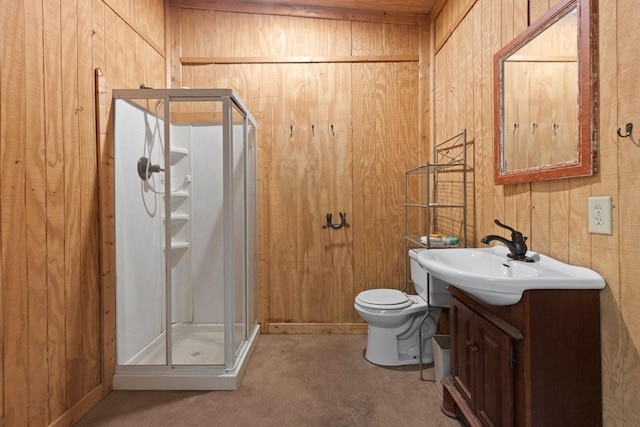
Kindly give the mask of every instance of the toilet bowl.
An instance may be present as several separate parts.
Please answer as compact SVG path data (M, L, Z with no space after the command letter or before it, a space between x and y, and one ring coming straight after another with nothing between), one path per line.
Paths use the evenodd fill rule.
M448 292L444 283L432 283L427 287L427 275L417 262L417 252L427 249L410 249L411 277L418 295L409 295L396 289L372 289L361 292L356 296L354 304L355 310L368 323L366 359L375 364L386 366L396 366L418 364L420 352L420 328L422 331L422 364L433 363L432 338L436 331L440 307L449 305ZM438 303L433 303L434 298Z

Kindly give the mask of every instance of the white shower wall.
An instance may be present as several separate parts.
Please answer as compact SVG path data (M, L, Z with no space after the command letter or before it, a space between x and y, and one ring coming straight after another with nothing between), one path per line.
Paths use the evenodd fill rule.
M224 229L223 204L223 144L222 125L211 126L191 126L192 190L191 200L192 214L192 229L198 231L192 235L191 245L192 263L191 277L192 289L195 297L193 301L193 321L200 323L224 323Z
M118 100L115 117L114 154L116 197L115 203L117 287L116 291L117 305L117 361L127 361L159 335L164 328L164 264L162 221L164 207L162 196L152 192L137 174L137 161L143 154L146 138L151 138L156 124L154 116L123 100ZM151 158L153 164L163 165L160 139L164 124L160 121ZM151 182L160 190L163 186L163 181L156 174Z

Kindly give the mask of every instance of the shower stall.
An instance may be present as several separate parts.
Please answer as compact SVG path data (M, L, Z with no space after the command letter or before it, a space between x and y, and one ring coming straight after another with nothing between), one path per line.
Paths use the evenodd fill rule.
M113 389L231 390L236 388L259 335L257 308L257 234L256 171L257 127L254 119L232 89L128 89L113 91L116 285L116 362Z

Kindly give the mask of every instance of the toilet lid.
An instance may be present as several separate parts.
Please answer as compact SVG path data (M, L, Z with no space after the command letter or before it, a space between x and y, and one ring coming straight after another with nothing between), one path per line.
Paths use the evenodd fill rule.
M412 300L404 293L398 290L392 289L371 289L359 293L356 298L356 302L362 306L370 308L383 309L400 309L408 307L412 304Z

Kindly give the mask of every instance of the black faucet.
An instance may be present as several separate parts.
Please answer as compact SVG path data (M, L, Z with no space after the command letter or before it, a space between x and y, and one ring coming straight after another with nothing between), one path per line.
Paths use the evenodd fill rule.
M515 260L529 262L534 262L534 260L526 255L528 249L526 243L527 238L520 232L513 229L513 228L501 223L499 220L495 219L494 223L500 227L507 229L511 231L511 241L503 237L496 235L487 235L481 238L481 243L487 244L495 240L500 242L508 248L510 252L507 256Z

